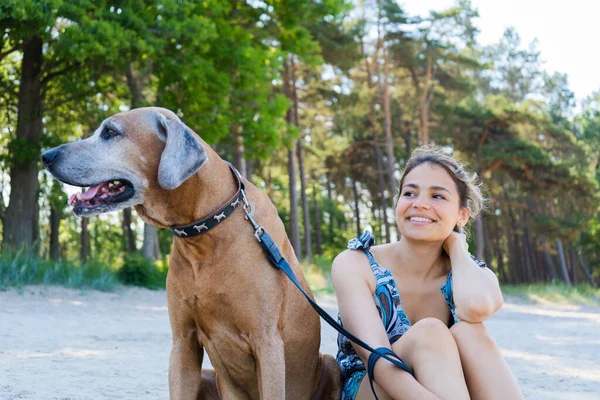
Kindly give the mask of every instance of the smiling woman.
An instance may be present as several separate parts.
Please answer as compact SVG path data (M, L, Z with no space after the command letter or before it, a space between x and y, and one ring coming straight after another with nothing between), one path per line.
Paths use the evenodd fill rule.
M393 398L398 399L522 399L520 389L494 341L482 323L502 306L502 297L497 278L483 261L476 261L470 255L462 228L482 209L483 197L475 175L470 173L454 159L436 148L422 147L413 152L400 181L400 192L395 209L397 226L402 235L398 242L372 247L374 240L369 232L349 242L349 249L334 259L332 274L340 311L340 319L351 332L375 348L383 347L394 353L415 373L414 377L385 360L380 360L362 348L355 347L342 334L338 339L339 351L337 357L344 382L343 399ZM369 375L375 382L373 392L364 365L369 365Z

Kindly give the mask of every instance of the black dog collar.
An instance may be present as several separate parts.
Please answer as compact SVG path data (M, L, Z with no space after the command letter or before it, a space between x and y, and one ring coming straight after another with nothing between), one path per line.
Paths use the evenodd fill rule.
M214 213L200 220L190 224L182 226L174 226L170 228L175 236L181 238L189 238L199 235L208 231L223 221L239 207L243 206L243 195L245 188L245 186L239 173L231 163L227 162L238 183L238 189L235 195L224 205Z

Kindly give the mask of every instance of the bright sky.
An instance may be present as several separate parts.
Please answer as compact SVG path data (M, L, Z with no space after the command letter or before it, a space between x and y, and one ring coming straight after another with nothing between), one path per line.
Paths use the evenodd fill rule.
M514 26L519 34L523 47L527 47L532 40L538 38L538 48L541 52L541 59L545 62L544 67L549 73L560 72L568 74L570 87L579 101L595 91L600 90L600 53L597 41L600 37L600 23L597 18L600 13L600 1L596 0L472 0L473 7L478 9L480 17L475 23L480 30L478 42L483 45L497 43L501 38L506 26ZM430 10L443 10L454 5L456 0L398 0L407 12L414 15L427 15Z

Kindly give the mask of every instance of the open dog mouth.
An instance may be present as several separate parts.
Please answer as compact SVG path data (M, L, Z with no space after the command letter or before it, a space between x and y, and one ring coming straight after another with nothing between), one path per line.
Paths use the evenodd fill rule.
M85 192L73 194L69 199L68 204L74 207L74 213L78 215L87 214L97 212L104 212L112 205L123 202L131 198L134 194L134 189L132 184L126 180L111 180L100 184L89 187Z

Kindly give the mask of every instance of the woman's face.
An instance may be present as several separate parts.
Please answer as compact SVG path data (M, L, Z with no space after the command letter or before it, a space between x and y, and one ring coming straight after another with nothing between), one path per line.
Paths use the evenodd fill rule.
M444 241L458 224L463 226L467 221L471 211L467 208L461 208L459 194L455 183L445 169L432 163L422 163L405 176L403 185L400 189L400 196L395 210L397 225L402 235L409 239L432 241Z

